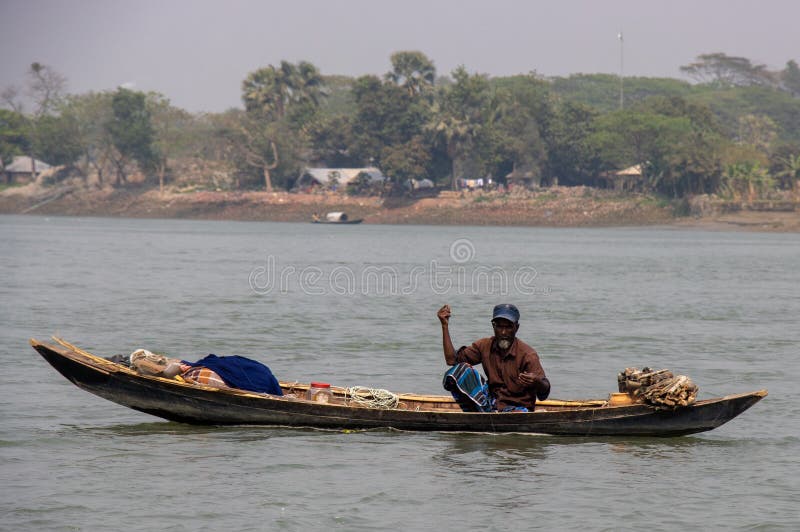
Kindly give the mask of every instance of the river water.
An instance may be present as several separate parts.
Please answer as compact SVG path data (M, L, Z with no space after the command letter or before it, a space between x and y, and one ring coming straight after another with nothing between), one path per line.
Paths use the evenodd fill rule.
M796 384L800 366L800 235L709 232L651 228L597 229L371 226L0 216L0 479L0 530L534 530L800 530L800 387ZM490 334L491 306L505 301L518 304L522 315L519 336L538 349L556 398L603 398L616 389L616 373L629 366L666 368L694 379L702 398L767 388L770 395L746 413L712 432L677 438L579 438L521 435L327 431L261 427L195 427L163 421L90 395L65 380L31 349L27 340L56 334L98 354L128 353L139 347L193 360L210 353L244 355L267 363L280 380L325 380L342 387L356 385L439 394L444 366L436 310L446 302L454 309L450 327L457 346Z

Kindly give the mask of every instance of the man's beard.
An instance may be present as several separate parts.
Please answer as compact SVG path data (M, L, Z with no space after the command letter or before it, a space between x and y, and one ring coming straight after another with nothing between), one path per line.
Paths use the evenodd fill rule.
M499 348L504 350L508 349L511 345L512 341L511 340L506 338L502 338L497 341Z

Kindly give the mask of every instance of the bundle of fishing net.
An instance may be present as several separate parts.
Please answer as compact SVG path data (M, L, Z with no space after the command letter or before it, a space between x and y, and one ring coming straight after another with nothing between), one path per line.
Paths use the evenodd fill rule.
M627 368L618 374L619 391L630 395L635 398L639 398L652 405L664 408L674 408L691 405L695 402L698 391L698 387L694 384L688 376L680 375L675 376L668 369L654 370L646 367L641 370L637 368Z

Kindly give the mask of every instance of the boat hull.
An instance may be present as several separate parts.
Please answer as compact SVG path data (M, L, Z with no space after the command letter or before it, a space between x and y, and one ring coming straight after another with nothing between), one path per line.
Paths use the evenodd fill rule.
M730 420L766 396L766 390L700 401L691 406L670 410L661 410L642 404L611 406L600 401L576 402L543 402L534 413L469 413L446 407L453 401L443 396L414 396L423 399L416 407L409 405L402 409L379 409L340 404L321 404L301 399L190 385L170 379L140 375L125 367L87 353L32 341L33 348L58 371L77 386L93 394L127 407L172 421L208 425L271 425L333 429L391 429L421 431L502 432L584 436L677 436L711 430Z
M318 224L341 225L353 225L362 223L364 219L356 219L352 220L338 221L316 220L312 221L312 223Z

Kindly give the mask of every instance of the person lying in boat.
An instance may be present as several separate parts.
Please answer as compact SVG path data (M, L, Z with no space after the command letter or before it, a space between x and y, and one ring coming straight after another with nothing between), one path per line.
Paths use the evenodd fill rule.
M519 411L524 412L533 411L537 398L544 401L550 394L550 383L542 367L536 350L516 337L519 326L520 313L516 306L509 304L501 304L494 307L492 317L493 336L477 340L469 346L463 346L455 351L449 332L450 306L446 304L436 313L442 327L443 348L445 361L451 367L445 374L443 385L452 394L463 410L485 412L497 411L508 412ZM489 381L487 382L472 366L481 363Z

